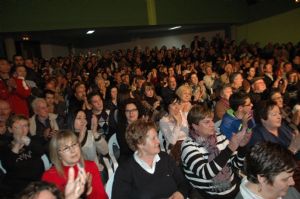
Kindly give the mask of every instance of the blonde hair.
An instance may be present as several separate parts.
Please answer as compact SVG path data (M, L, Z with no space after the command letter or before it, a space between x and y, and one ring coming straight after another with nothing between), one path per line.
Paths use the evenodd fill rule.
M187 84L183 84L185 85L181 85L176 91L176 95L181 99L184 91L188 91L192 96L192 91L191 87Z
M49 145L50 157L51 161L54 165L59 175L63 176L67 176L66 175L64 172L62 162L59 153L59 149L66 141L67 140L71 140L75 142L79 142L78 139L78 138L75 134L75 133L70 130L61 130L63 131L59 131L56 135L55 134L52 138ZM79 161L80 165L84 165L84 160L82 154ZM82 153L81 149L80 147L81 155Z

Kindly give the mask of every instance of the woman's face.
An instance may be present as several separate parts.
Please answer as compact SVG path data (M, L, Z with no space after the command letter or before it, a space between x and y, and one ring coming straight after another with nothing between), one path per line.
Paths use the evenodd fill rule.
M190 90L186 89L183 89L181 96L180 95L180 100L183 102L190 102L191 98L191 94Z
M271 96L271 100L274 101L279 108L283 108L283 99L281 93L275 93Z
M265 183L262 185L262 189L263 189L265 193L271 193L273 196L273 198L279 198L285 196L287 192L289 187L294 185L295 183L293 179L293 173L295 172L287 172L286 171L279 173L274 179L273 184Z
M84 128L85 128L87 124L86 115L83 111L79 111L76 116L74 123L74 127L76 132L78 132Z
M26 136L27 136L27 135L29 131L29 122L26 120L18 120L14 122L11 128L11 132L13 133L13 136L15 140L19 140L21 137Z
M64 166L73 166L77 164L80 160L81 154L79 143L77 141L70 139L66 139L60 147L59 145L58 151L61 161Z
M117 92L118 94L117 88L112 88L111 91L111 98L113 99L117 99Z
M196 133L200 136L206 138L210 136L215 134L215 129L213 119L213 117L206 117L202 120L200 120L198 124L192 124L193 127Z
M157 132L154 128L152 129L151 129L147 132L146 137L144 143L138 145L138 149L142 155L153 156L159 153L160 151L160 142L157 133Z
M131 103L132 104L127 104L125 108L125 113L127 120L127 121L129 124L137 120L138 118L138 110L135 104Z
M149 87L146 87L145 91L145 95L148 97L153 97L154 96L154 92L153 88Z
M263 120L262 118L262 123L265 127L274 128L279 128L281 125L282 118L280 110L278 106L276 105L268 111L267 120Z
M250 77L254 77L256 72L254 67L253 67L249 69L249 75Z
M236 88L238 88L242 86L243 78L241 74L239 74L235 77L234 82L234 84Z
M180 110L180 106L178 102L173 102L175 103L170 104L168 108L169 110L169 114L172 115L177 115L178 114Z

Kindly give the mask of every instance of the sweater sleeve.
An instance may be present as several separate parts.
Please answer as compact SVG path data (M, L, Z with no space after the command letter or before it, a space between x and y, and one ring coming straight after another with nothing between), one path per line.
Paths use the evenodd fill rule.
M97 166L94 162L90 161L86 161L85 164L86 164L85 166L86 172L91 174L92 178L92 192L88 197L88 199L108 199L108 197L104 189L103 183L102 183L99 171Z
M15 79L16 81L17 86L15 91L17 95L23 98L25 98L29 97L31 93L31 89L26 84L25 80L21 79ZM25 87L24 88L24 83L27 86Z
M114 179L112 190L112 199L131 199L130 194L133 192L132 187L132 178L131 171L130 169L126 169L124 166L120 165L117 170L115 174Z
M164 118L163 118L159 121L159 125L160 129L169 144L175 145L178 139L178 136L180 132L180 127L175 125L175 126L171 124Z
M214 159L209 162L200 151L202 150L191 140L186 140L182 145L182 159L184 166L188 167L192 172L200 178L205 179L211 179L217 175L222 169L230 159L233 152L232 152L227 145Z
M168 155L167 156L169 163L170 167L172 167L171 170L174 170L173 174L173 178L174 178L177 185L177 191L179 191L184 197L185 198L187 197L189 192L191 188L190 184L189 183L184 176L182 172L176 164L174 160Z

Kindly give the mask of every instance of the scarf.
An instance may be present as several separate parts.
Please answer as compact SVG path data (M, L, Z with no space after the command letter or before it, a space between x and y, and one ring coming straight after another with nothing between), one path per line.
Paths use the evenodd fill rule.
M208 152L208 162L214 161L215 157L217 157L220 153L220 151L217 146L217 138L216 134L212 135L207 138L202 137L197 134L194 130L190 130L190 135L194 141L205 148ZM230 178L232 174L232 169L228 166L228 162L216 176L212 178L212 182L210 185L215 192L222 192L228 190L231 186L231 182Z

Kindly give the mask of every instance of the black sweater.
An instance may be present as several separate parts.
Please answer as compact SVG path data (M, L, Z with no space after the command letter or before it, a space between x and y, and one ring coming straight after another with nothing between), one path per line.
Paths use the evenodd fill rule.
M155 172L151 174L147 172L135 161L133 157L123 164L119 166L115 174L112 192L112 199L156 199L169 198L174 192L179 191L186 199L190 186L177 166L176 166L175 162L167 153L162 152L159 153L160 159L156 164Z

